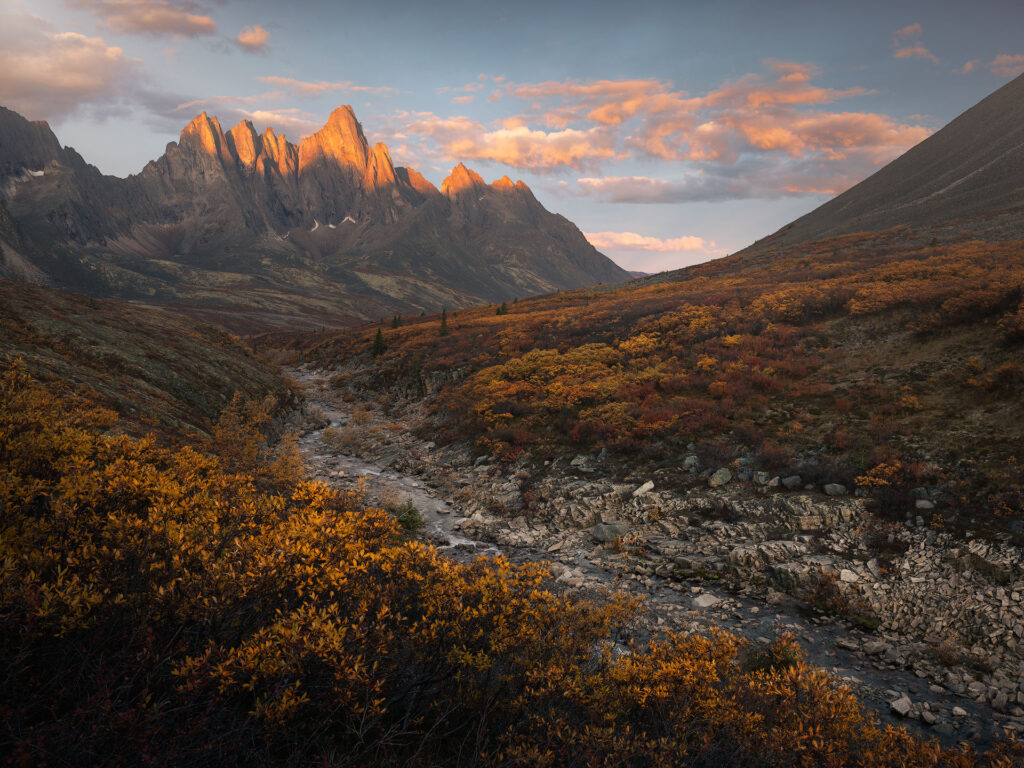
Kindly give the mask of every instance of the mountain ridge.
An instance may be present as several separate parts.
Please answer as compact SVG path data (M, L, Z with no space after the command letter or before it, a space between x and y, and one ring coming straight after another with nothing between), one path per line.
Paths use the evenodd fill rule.
M384 143L370 144L350 105L334 110L322 128L295 145L269 127L260 134L247 119L225 132L218 118L202 112L186 125L177 140L138 173L123 179L104 175L59 141L46 123L31 123L8 109L0 113L0 219L0 277L33 280L98 296L168 304L240 330L336 325L385 316L466 306L628 278L627 274L595 249L571 222L544 209L526 184L505 178L491 185L460 162L439 190L414 169L395 166Z

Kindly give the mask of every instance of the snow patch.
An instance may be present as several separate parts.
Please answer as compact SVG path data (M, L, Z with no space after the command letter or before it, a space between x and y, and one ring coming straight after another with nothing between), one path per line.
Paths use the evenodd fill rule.
M354 220L351 216L347 216L343 219L342 223L349 222L353 223L357 223L355 219Z
M336 225L334 224L328 224L328 227L331 229L336 229Z
M315 217L314 222L314 226L308 231L312 232L314 232L320 227L319 223Z
M37 170L39 171L31 170L27 170L28 174L33 177L40 177L44 176L44 170Z

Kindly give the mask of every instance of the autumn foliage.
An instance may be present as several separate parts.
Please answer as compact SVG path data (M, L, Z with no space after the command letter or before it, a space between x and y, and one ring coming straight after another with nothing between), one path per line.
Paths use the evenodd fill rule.
M994 478L1010 475L1011 496L1024 486L1024 478L1012 474L1022 434L1006 426L1015 419L984 414L1007 406L1024 422L1019 406L1024 380L1019 365L1024 289L1024 251L1018 242L955 241L922 245L906 232L852 235L781 251L731 257L680 272L667 282L562 293L519 302L497 317L490 307L460 311L448 337L438 339L438 318L417 319L384 334L389 351L366 366L373 327L267 340L298 352L306 362L350 370L338 379L342 386L393 387L414 397L437 393L430 439L468 439L499 459L512 460L525 453L544 458L605 449L631 462L681 456L692 442L709 462L728 463L738 456L754 457L754 467L781 474L809 463L818 481L848 483L881 464L931 462L937 475L956 471L957 458L941 454L952 443L975 460L976 499L994 492ZM979 371L964 377L957 361L975 354L983 358ZM963 431L978 441L964 445ZM977 426L989 420L984 439Z
M622 656L611 651L626 636L638 605L622 598L596 604L555 593L544 569L483 558L464 566L409 538L387 513L364 506L357 496L303 481L294 463L262 448L222 458L208 450L228 434L247 442L244 421L229 413L211 444L171 449L117 432L115 415L75 396L38 383L16 362L0 376L0 568L0 751L14 765L520 765L975 766L983 763L969 751L951 752L872 725L850 692L825 673L807 665L789 638L756 655L729 634L667 636ZM993 766L1012 765L1008 746L985 759Z

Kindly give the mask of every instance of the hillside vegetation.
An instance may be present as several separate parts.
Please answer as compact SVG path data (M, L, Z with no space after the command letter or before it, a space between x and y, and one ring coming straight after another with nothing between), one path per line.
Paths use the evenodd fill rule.
M3 511L0 606L0 746L14 765L478 765L1011 766L1015 758L1008 744L983 758L915 740L902 731L873 727L850 691L801 660L798 648L785 636L758 654L727 634L668 636L625 656L610 651L637 607L628 600L597 604L552 593L543 567L514 567L498 557L462 566L404 535L387 513L365 507L358 497L304 481L292 456L261 457L259 432L237 417L222 418L218 444L159 448L152 438L117 435L113 413L39 383L17 362L0 375L0 470Z
M499 307L487 307L427 318L395 318L389 325L265 340L298 352L301 360L323 367L341 367L338 386L391 387L393 393L414 398L430 393L434 417L424 428L435 438L474 440L480 450L510 462L525 453L539 459L601 451L633 468L678 463L691 445L706 466L734 464L775 474L797 471L812 482L837 482L874 489L890 508L917 485L938 484L947 494L946 515L950 520L1018 526L1022 508L1024 426L1022 348L1024 336L1024 252L1019 241L925 240L903 229L874 235L854 235L723 259L651 281L610 289L567 292Z
M0 360L21 359L31 373L68 391L84 395L122 415L125 424L171 432L208 432L237 392L243 401L270 399L270 408L279 410L295 398L277 374L237 338L213 326L202 324L165 310L122 302L97 300L74 294L0 279Z

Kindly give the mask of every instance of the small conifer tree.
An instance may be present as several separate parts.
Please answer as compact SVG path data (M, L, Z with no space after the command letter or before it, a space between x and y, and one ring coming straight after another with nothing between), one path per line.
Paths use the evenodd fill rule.
M378 328L373 344L372 349L373 356L376 358L383 354L387 348L380 328Z
M444 336L449 335L450 331L447 324L447 316L446 309L442 309L441 320L439 331L439 336Z

